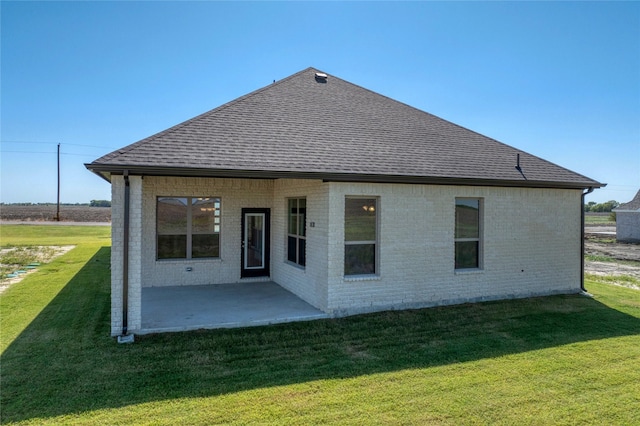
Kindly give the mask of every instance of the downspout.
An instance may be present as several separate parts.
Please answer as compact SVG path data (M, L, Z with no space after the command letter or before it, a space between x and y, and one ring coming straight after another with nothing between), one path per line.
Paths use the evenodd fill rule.
M124 202L124 228L123 265L123 289L122 336L127 336L128 326L128 280L129 258L129 229L130 215L129 211L130 199L130 186L128 170L124 170L123 174L125 183Z
M581 202L582 200L581 207L581 258L580 281L580 288L583 293L588 293L584 285L584 272L585 240L585 233L584 229L585 225L585 213L584 209L585 203L585 196L589 194L594 191L594 187L589 187L587 191L582 193Z

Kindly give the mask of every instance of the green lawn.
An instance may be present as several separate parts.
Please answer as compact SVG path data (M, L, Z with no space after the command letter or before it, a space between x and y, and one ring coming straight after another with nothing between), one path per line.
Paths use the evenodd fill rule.
M572 295L363 315L347 318L241 329L174 333L138 337L134 345L118 345L109 335L109 243L99 231L74 229L61 234L78 247L7 290L0 298L1 423L27 424L320 424L640 424L640 291L590 281L586 284L594 299ZM34 243L20 232L1 227L2 244ZM54 241L46 226L32 233L40 240Z

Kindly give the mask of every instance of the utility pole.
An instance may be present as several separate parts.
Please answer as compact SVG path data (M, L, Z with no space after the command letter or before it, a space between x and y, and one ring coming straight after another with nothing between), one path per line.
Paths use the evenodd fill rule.
M57 148L57 211L56 215L55 220L59 222L60 220L60 143L58 143Z

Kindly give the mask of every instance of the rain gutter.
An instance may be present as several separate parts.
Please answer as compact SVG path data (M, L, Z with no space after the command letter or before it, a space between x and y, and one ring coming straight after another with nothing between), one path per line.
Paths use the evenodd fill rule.
M584 271L585 263L584 265L585 247L585 213L584 209L585 203L585 196L589 194L594 191L594 187L589 187L586 192L582 192L581 203L581 239L580 237L581 245L581 253L580 284L580 288L582 292L588 294L588 293L584 285Z
M125 184L124 193L124 208L123 243L123 275L122 314L122 330L121 334L118 338L118 343L127 343L133 341L132 336L128 335L128 295L129 254L130 214L130 183L128 170L124 170L123 175Z
M256 170L193 168L155 166L123 165L119 166L89 163L84 165L90 170L105 179L109 176L123 174L125 170L131 175L196 177L207 178L279 179L283 178L296 179L309 179L322 180L326 182L353 182L376 183L416 184L511 187L542 188L573 189L597 188L605 185L586 178L585 181L543 181L516 179L488 179L434 176L390 175L369 174L361 172L339 172Z

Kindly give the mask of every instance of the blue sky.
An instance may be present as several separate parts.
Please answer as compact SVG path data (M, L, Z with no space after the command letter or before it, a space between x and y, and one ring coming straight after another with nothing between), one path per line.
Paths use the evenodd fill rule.
M56 202L56 145L61 143L61 201L71 203L110 198L110 184L86 170L82 164L311 66L438 116L608 184L587 197L587 201L630 201L640 186L640 2L624 2L154 2L1 2L1 169L0 202Z

